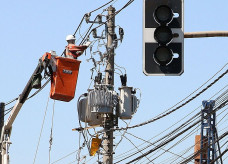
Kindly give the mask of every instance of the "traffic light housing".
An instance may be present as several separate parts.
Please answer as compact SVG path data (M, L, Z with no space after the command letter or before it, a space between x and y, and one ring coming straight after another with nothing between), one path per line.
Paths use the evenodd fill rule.
M183 13L184 9L184 0L144 0L143 3L144 7L143 8L143 72L147 75L156 75L177 76L181 75L184 71L184 23L183 21L184 17Z

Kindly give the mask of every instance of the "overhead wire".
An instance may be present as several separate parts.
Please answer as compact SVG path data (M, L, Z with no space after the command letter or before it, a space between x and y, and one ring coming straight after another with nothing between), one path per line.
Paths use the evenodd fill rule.
M27 100L33 97L38 94L41 90L43 90L46 86L51 80L51 78L48 78L46 82L42 85L42 87L35 92L30 96L27 98Z
M125 136L123 134L123 137L129 141L138 151L139 152L143 155L145 154L132 142L132 141ZM154 164L154 162L153 162L146 156L145 156L149 162Z
M151 149L145 153L143 154L145 155L141 155L136 158L131 160L132 161L127 162L127 164L129 164L138 160L157 150L159 149L163 146L169 143L175 139L179 136L183 134L189 130L190 129L197 125L200 121L197 121L195 122L191 125L186 128L171 138L166 141L165 141L161 143L157 146L155 148Z
M115 13L114 15L109 18L104 22L99 25L91 30L90 33L88 30L88 32L82 40L80 44L81 45L85 42L86 38L92 33L92 31L100 27L105 24L110 20L114 18L112 17L114 17L119 14L122 10L129 6L134 0L129 0L121 9L116 12Z
M142 149L144 150L155 144L159 142L163 142L161 141L163 140L170 136L175 134L180 130L188 125L192 122L197 118L196 116L200 114L200 112L198 113L182 124L177 128L173 130L161 138L158 139L152 143L143 148ZM117 163L122 162L122 161L127 159L139 153L138 152L137 150L136 152L116 162Z
M49 100L50 99L48 95L47 105L46 106L45 113L44 114L42 123L39 137L37 145L36 150L34 157L33 164L35 164L36 159L38 151L41 138L43 130L44 124L45 121L48 108Z
M183 137L182 138L177 141L179 142L177 142L167 149L168 151L172 149L179 144L191 136L192 136L192 135L195 131L196 130L200 127L198 126L196 126L196 127ZM151 160L153 161L165 154L167 151L165 151L156 157ZM179 156L180 159L180 157L184 159L186 159L182 156ZM150 156L149 158L151 158Z
M223 113L227 108L225 109L220 113L217 115L217 117ZM194 145L190 147L188 151L194 147L195 145L194 143ZM187 154L185 153L187 152L183 152L183 155ZM173 160L175 163L177 159L174 159L176 160ZM216 125L217 127L218 122ZM171 161L171 163L172 163L172 162Z
M200 153L205 149L205 151L208 147L208 146L212 144L213 143L210 144L204 148L199 150L197 153L195 153L188 158L187 160L181 162L183 163L183 164L187 162L192 159ZM227 105L228 101L227 99L227 101L221 104L220 106L213 110L214 111L210 114L214 114L213 113ZM221 139L225 137L227 134L228 136L228 132L225 132L224 134L220 136L218 140L214 141L217 142Z
M118 146L121 142L123 140L125 133L126 135L127 130L125 130L121 136L121 139L120 140L116 145L114 149L114 152L116 150ZM125 126L129 126L129 124L131 123L131 119L129 123L128 123L123 120L122 121L127 125Z
M197 126L187 134L185 136L178 140L179 141L174 144L169 148L167 149L170 150L172 149L182 142L194 134L196 130L197 131L200 127L200 125ZM188 150L184 152L184 153L180 155L183 159L187 159L184 157L183 157L188 151L189 150L191 149L186 149ZM165 152L161 154L155 158L152 159L154 160L158 158L164 154ZM176 161L178 158L179 157L175 156L173 161ZM170 163L171 163L171 162L169 159Z
M126 129L130 129L143 126L151 123L161 119L161 118L165 117L170 114L181 108L196 98L203 93L217 82L228 73L228 70L227 70L216 79L206 87L194 96L189 99L183 103L172 110L167 112L152 119L142 123L129 127ZM115 128L117 129L113 129L116 130L124 130L127 128Z
M53 162L50 164L54 164L72 155L78 152L80 150L76 150L68 154Z
M180 139L178 139L178 142L177 142L169 148L166 150L170 150L182 142L186 139L191 136L191 135L195 130L199 128L199 125L196 126L196 127L183 137ZM157 159L159 157L163 154L167 152L168 151L165 151L159 155L155 158L153 158L153 160ZM169 140L169 138L173 135L171 135L167 137L168 138L161 142L164 142L168 140ZM198 120L198 116L196 119L192 120L192 122L196 120ZM154 156L156 153L154 153L154 154L150 156L150 158ZM164 147L166 146L165 144Z
M228 64L227 62L225 65L223 65L221 69L220 69L211 77L199 87L194 91L187 96L183 99L177 103L166 110L157 116L164 114L165 113L176 106L181 103L195 93L199 90L210 81L222 71Z
M148 143L151 144L153 143L150 142L148 141L139 137L132 134L133 133L125 132L128 134L138 139ZM162 148L161 147L162 150L169 153L182 158L181 156L170 151L166 149ZM153 144L155 146L157 145L155 145Z
M50 164L51 158L51 154L53 139L53 134L54 120L55 106L55 101L54 99L53 107L52 116L51 129L49 143L49 163L47 164Z
M163 146L173 140L178 136L178 134L180 135L184 133L182 132L185 132L193 127L198 123L201 121L196 121L196 122L187 128L183 131L179 133L170 139L167 140L158 145L158 147L156 147L150 150L143 154L147 155L153 152L162 146ZM216 108L215 109L213 112L215 112L220 109L227 105L228 101L228 100L225 102L224 102L221 104ZM145 156L140 156L131 161L129 162L133 162L138 160L144 157ZM124 160L127 158L123 159L115 163L119 163L119 162ZM128 158L132 156L133 155L129 156L128 157Z
M17 98L15 98L11 100L6 103L5 106L6 106L19 99Z
M163 131L157 135L148 140L148 142L158 136L162 134L168 130L169 129L176 125L178 123L179 123L186 118L191 114L200 108L202 105L201 105L195 109L187 115L180 120L179 120L174 124ZM114 158L115 160L121 158L122 156L122 158L127 156L126 154L129 152L134 150L134 148L129 150L126 152L120 154L122 155L117 156ZM216 96L225 89L228 85L227 85L221 89L217 92L210 98L208 99L210 100L214 97ZM145 142L139 145L138 146L138 147L141 146L141 145L147 143ZM193 118L195 117L194 115ZM217 97L216 99L218 99Z
M199 112L193 116L189 119L183 123L177 128L173 130L172 131L161 138L157 139L156 141L150 144L143 148L145 149L149 147L149 146L153 146L156 143L166 138L167 136L168 138L171 134L175 134L175 132L176 132L181 128L188 124L199 116L200 112ZM191 114L196 111L196 110L200 108L199 106L198 108L197 108L192 112L190 113L186 116L180 120L179 120L174 124L161 132L155 136L148 140L148 142L153 139L157 137L165 132L167 132L168 129L170 129L178 123L185 119L186 118ZM147 142L143 142L145 143L138 145L138 147L141 146ZM133 149L132 149L128 151L124 153L124 154L130 151L135 150ZM134 153L133 154L137 153L137 151Z
M90 14L104 7L114 1L115 0L110 0L110 1L103 5L89 12ZM80 22L73 35L74 37L81 26L86 15L86 13L82 18Z
M204 151L208 149L208 147L217 142L224 138L224 137L228 135L228 132L223 133L220 137L219 135L219 138L217 140L212 143L207 144L204 148L199 150L192 155L188 157L190 158L185 159L187 160L181 161L181 164L185 164L192 160L193 159L198 155Z

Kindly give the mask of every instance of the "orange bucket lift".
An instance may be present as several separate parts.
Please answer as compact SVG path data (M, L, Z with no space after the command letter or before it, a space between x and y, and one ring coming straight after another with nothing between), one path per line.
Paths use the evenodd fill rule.
M59 57L55 57L56 61L56 71L53 71L53 73L51 79L51 86L50 97L53 99L68 102L72 100L74 98L76 87L78 76L79 68L81 61L74 59Z

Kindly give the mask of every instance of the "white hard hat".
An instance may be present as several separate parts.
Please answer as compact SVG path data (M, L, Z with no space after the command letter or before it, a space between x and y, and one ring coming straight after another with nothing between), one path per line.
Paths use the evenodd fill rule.
M66 40L66 41L75 40L75 37L72 35L67 35Z

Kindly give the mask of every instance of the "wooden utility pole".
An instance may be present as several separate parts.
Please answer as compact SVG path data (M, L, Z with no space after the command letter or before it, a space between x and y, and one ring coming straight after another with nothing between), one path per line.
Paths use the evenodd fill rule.
M114 47L113 45L115 33L115 7L114 9L111 5L107 10L108 10L107 23L107 38L108 56L108 60L105 72L106 72L105 77L105 84L108 85L114 85ZM113 164L113 130L110 130L114 128L113 119L113 113L109 114L104 114L104 119L103 125L105 133L104 131L104 133L102 147L103 145L103 163L106 164ZM112 90L114 89L113 87Z

